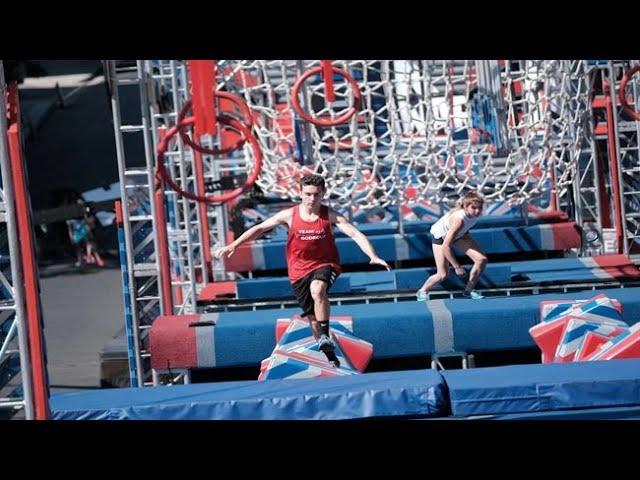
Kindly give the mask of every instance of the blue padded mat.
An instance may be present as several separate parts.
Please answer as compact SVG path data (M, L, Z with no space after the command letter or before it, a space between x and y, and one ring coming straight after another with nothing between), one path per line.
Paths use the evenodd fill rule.
M588 409L564 410L546 412L539 412L496 415L481 418L493 420L640 420L640 406L634 406L632 407L596 408Z
M148 419L175 420L215 419L238 420L257 420L348 419L382 417L446 416L449 412L444 383L439 373L431 370L415 370L396 372L383 372L351 376L311 379L228 382L184 385L176 385L168 387L113 389L51 395L52 419L63 420Z
M582 262L580 258L558 258L556 259L544 259L527 261L515 262L511 263L513 273L523 273L527 274L539 272L547 272L556 271L560 272L575 269L584 269L588 267Z
M394 358L460 350L465 351L493 351L536 347L527 330L539 322L540 302L544 300L562 300L587 299L599 294L605 294L623 304L623 320L630 325L640 320L640 287L554 294L486 298L482 300L457 299L451 300L433 300L426 303L415 301L344 305L332 307L330 314L352 316L355 336L373 344L375 358ZM301 313L297 308L219 313L214 335L215 363L218 367L231 366L255 365L270 355L275 343L275 327L277 318L290 318Z
M526 274L531 282L536 283L540 283L544 282L551 283L559 283L571 281L576 282L592 282L602 280L604 279L589 269L572 269L574 270L554 271L534 272Z
M449 392L452 414L461 417L480 415L541 412L583 408L640 406L640 359L628 359L594 362L578 362L554 364L521 365L463 370L442 371Z
M330 290L332 294L343 293L355 294L397 290L418 289L431 274L435 273L435 268L414 268L389 271L351 272L340 275ZM256 298L284 298L293 297L293 290L287 277L267 277L237 281L236 285L237 291L237 298L243 299ZM488 288L500 285L509 285L511 277L511 270L508 263L489 264L483 275L479 279L478 288ZM450 274L448 278L442 283L441 288L462 288L467 278L462 280L454 274ZM466 266L466 270L470 271L470 266Z
M511 285L512 276L518 276L515 280L534 284L554 281L575 282L579 281L588 282L608 280L614 278L604 273L600 267L587 264L578 258L561 258L516 262L505 262L489 263L484 273L479 279L478 288L488 288ZM331 293L368 293L395 290L417 290L429 276L436 272L434 267L398 269L391 271L349 272L341 274L331 288ZM263 298L293 298L293 292L287 277L264 277L255 279L239 280L236 284L238 299ZM463 281L450 271L449 277L435 288L455 289L464 287ZM471 265L465 265L466 270L470 270Z
M571 245L557 246L554 235L562 235L552 230L552 224L533 225L525 227L490 228L474 230L472 235L484 252L488 254L564 250L567 246L578 247L580 238L573 223L567 222L566 238L572 240ZM396 234L390 234L371 236L369 239L379 256L388 261L396 261L427 259L433 258L430 233L425 231L417 233L408 233L403 236ZM270 241L258 240L251 245L252 250L255 249L260 260L254 264L253 269L259 270L282 269L286 268L285 245L287 240L275 239ZM369 259L351 238L337 238L336 243L342 264L355 264L368 263ZM454 252L461 255L460 251L454 247ZM570 237L568 231L572 232Z
M557 223L561 221L567 221L558 216L544 217L530 217L526 220L520 215L503 215L499 216L483 216L478 219L475 229L491 228L500 227L500 228L553 223ZM358 229L367 235L378 235L399 233L398 221L390 222L362 223L355 225ZM405 221L403 224L403 229L405 233L409 233L428 232L435 221ZM271 238L285 238L287 234L287 228L282 228L274 231ZM346 235L338 228L334 229L336 237L343 237Z

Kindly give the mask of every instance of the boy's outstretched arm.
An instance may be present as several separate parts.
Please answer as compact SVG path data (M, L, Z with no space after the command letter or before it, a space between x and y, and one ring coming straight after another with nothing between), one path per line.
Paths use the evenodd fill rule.
M377 254L373 246L366 236L353 225L342 215L330 209L330 214L329 214L331 223L339 227L341 231L354 240L359 247L370 259L370 264L374 264L384 266L389 272L391 268L384 259L381 259Z
M244 243L258 238L265 233L280 225L284 224L289 225L291 217L291 209L286 209L272 216L259 224L255 225L246 231L239 237L230 244L215 250L214 256L219 259L223 257L231 257L237 247Z

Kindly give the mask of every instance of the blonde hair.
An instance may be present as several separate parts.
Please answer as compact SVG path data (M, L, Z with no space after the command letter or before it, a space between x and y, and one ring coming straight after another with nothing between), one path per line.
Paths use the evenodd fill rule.
M484 205L484 200L483 196L475 191L468 191L465 195L461 197L457 200L455 208L449 211L449 214L459 210L463 209L472 204L477 203Z

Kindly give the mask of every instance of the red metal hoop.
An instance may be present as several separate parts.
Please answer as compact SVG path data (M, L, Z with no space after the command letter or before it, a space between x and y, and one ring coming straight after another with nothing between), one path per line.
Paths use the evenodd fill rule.
M164 155L168 147L170 141L177 133L182 131L186 126L195 124L195 117L188 117L168 130L165 137L158 143L157 164L157 174L158 178L181 196L198 202L215 203L221 203L233 199L251 187L255 182L261 171L263 160L263 155L257 140L248 127L236 119L223 114L218 117L218 121L222 124L238 130L243 136L244 141L248 140L253 150L255 162L252 172L243 186L221 195L199 195L185 191L172 180L166 169L164 162Z
M239 139L235 144L229 147L220 149L210 149L202 146L190 138L184 130L184 128L180 128L179 133L184 143L188 145L195 150L201 153L213 155L223 155L239 149L247 141L244 137ZM253 125L253 119L249 107L238 97L228 92L220 91L214 91L214 96L220 98L229 100L241 109L244 115L249 130ZM185 117L187 111L191 110L192 102L190 99L180 111L177 120L178 124L182 123Z
M303 110L299 102L298 94L303 83L311 76L326 71L322 65L311 69L303 73L296 81L292 90L292 106L296 112L300 117L313 124L319 126L335 126L345 123L350 120L360 107L361 103L361 93L358 85L355 79L346 71L335 66L331 66L331 71L340 75L349 83L352 88L354 97L354 105L346 113L335 119L327 119L317 118L312 116ZM332 85L332 80L330 80L328 85Z
M633 67L624 74L621 81L618 93L619 100L625 112L635 120L640 122L640 114L633 109L629 104L626 98L625 90L628 82L634 74L640 70L640 64Z

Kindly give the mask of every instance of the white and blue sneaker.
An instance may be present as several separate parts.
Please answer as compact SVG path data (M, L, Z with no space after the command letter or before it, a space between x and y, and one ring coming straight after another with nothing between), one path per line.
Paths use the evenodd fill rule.
M474 290L473 290L469 292L467 291L463 291L462 296L464 298L468 298L476 300L479 299L485 298L484 296Z
M326 353L327 352L332 352L336 349L336 345L334 341L328 336L324 334L323 334L318 338L317 343L319 350Z
M319 350L323 352L331 364L336 368L340 367L340 362L335 353L335 350L337 346L333 339L323 333L318 339L317 342Z
M416 293L417 302L418 301L423 301L427 300L428 296L427 292L426 292L422 290L418 290Z

